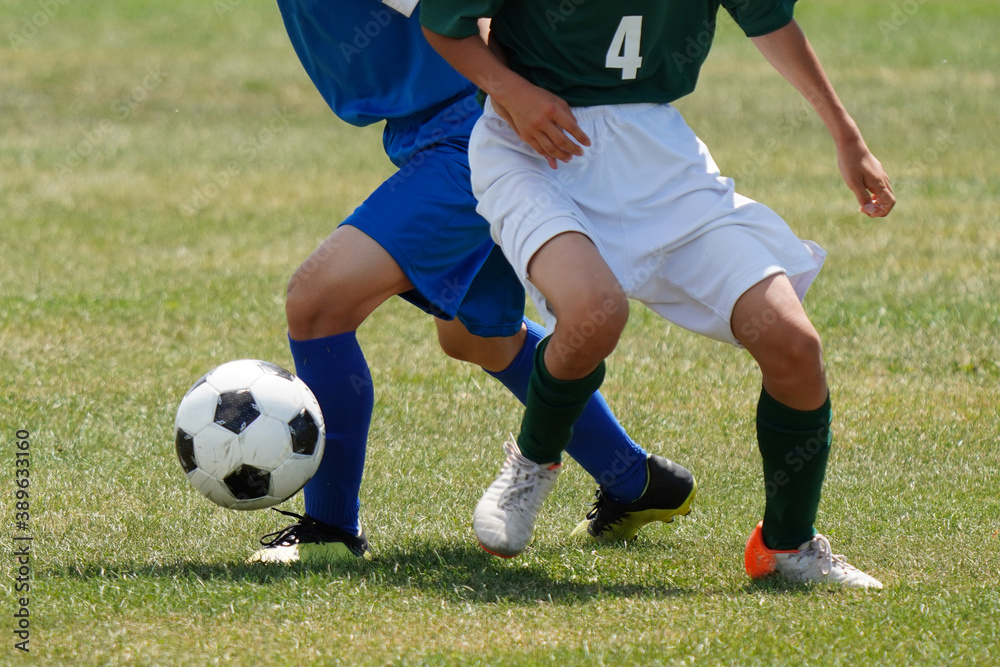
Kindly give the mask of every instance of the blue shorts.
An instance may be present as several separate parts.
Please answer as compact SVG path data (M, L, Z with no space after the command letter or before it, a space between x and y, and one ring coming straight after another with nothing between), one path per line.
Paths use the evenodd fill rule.
M467 153L469 133L482 111L473 96L465 96L419 117L387 123L384 135L385 149L398 170L342 223L355 226L380 244L394 259L415 288L399 296L435 316L447 320L458 318L471 333L484 337L509 336L520 330L525 304L525 294L521 283L490 235L489 223L476 212L476 201L472 193Z

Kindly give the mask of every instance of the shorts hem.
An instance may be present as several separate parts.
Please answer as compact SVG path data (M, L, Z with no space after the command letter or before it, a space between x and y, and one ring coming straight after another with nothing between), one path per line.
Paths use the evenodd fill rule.
M522 281L530 281L528 266L536 253L548 242L557 236L570 232L580 233L593 241L590 235L579 221L573 218L563 217L553 218L538 225L528 232L523 241L517 249L518 259L524 265L514 267Z
M460 316L457 318L469 332L477 336L484 338L507 338L517 334L520 330L524 320L523 317L515 323L494 325L482 325L469 322Z
M455 308L443 307L426 296L430 291L430 285L415 279L416 269L409 261L402 261L393 251L393 247L384 243L377 233L377 227L369 220L361 215L354 214L338 226L352 226L368 236L380 246L393 260L413 287L412 289L397 295L430 315L447 320L455 319L458 313L458 305L461 301L455 301Z

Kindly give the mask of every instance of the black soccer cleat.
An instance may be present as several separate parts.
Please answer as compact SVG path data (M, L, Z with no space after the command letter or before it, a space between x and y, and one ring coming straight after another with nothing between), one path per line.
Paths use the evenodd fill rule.
M647 486L640 498L630 503L620 503L615 501L599 488L595 494L596 499L592 508L572 532L572 536L587 536L599 542L629 541L635 538L639 530L647 524L656 521L671 523L675 516L689 514L697 489L697 484L691 472L682 466L662 457L650 454L647 459Z
M320 522L308 516L275 509L278 513L294 518L296 522L280 530L265 535L259 540L263 547L250 557L249 562L280 563L302 562L311 564L332 562L358 559L371 560L372 556L363 527L356 535Z

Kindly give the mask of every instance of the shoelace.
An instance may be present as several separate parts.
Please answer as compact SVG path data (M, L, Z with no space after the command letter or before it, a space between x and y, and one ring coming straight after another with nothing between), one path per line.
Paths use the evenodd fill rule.
M836 565L848 570L856 570L858 569L846 562L843 555L837 555L832 553L832 548L827 538L821 534L817 534L810 543L809 548L802 551L799 558L811 558L820 565L821 571L824 575L829 574Z
M604 503L604 496L599 487L595 492L595 500L592 507L586 515L587 520L592 520L597 517Z
M497 504L500 509L505 511L522 508L529 497L531 491L537 483L537 473L540 469L538 465L525 459L521 454L519 449L514 442L504 442L504 449L507 455L504 466L513 468L514 480L500 495Z
M296 519L295 523L289 525L284 528L265 535L260 538L260 544L265 547L292 546L300 542L299 533L312 527L309 525L310 519L295 513L272 508L272 510L286 516Z

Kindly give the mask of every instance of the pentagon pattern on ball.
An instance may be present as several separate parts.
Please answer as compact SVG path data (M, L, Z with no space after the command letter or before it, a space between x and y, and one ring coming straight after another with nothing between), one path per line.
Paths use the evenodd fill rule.
M269 471L246 465L241 465L223 480L226 486L237 500L255 500L263 498L269 494L271 483L271 475Z
M303 409L299 414L291 420L288 424L291 433L292 443L292 449L294 453L311 456L314 454L320 435L320 430L315 420L307 410Z
M194 437L182 429L177 429L175 444L177 454L182 467L186 474L197 468L194 452Z
M237 434L243 432L261 413L250 390L244 389L237 391L227 391L219 394L214 422Z

